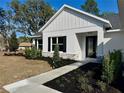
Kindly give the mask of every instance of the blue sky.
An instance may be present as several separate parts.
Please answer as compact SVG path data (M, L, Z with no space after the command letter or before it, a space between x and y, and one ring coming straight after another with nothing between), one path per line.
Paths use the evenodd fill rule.
M51 5L54 9L58 10L63 4L67 4L79 9L82 9L79 7L83 4L85 4L83 3L87 0L43 0L45 1ZM100 10L100 12L113 12L118 13L118 11L117 0L96 0L97 3ZM8 3L12 1L10 0L0 0L0 7L1 7L5 9L9 9L8 6L7 2ZM23 35L19 33L16 35L20 36ZM19 1L23 2L26 0L21 0Z
M116 12L117 14L118 11L117 0L96 0L98 4L98 6L101 12ZM76 8L79 8L80 10L80 5L81 7L82 3L83 5L86 0L44 0L46 1L56 9L59 9L63 4L67 4L72 6Z
M47 2L48 2L51 6L57 10L64 4L67 4L79 9L82 9L79 7L83 4L85 4L83 3L87 0L43 0ZM98 4L98 6L101 12L116 12L117 13L118 12L117 1L118 0L96 0ZM0 0L0 7L4 7L2 8L7 9L8 7L7 8L7 3L11 2L11 0ZM25 0L19 0L23 2Z

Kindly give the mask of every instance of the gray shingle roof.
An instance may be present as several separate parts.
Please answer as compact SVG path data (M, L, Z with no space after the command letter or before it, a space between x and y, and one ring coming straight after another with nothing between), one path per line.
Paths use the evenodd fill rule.
M109 20L112 25L112 29L120 29L121 28L120 17L119 19L119 14L107 14L101 17L105 18L103 19Z

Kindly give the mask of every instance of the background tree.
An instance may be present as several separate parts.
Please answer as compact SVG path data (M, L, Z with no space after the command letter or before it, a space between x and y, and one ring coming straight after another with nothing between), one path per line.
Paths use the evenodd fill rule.
M8 12L6 9L6 11L1 8L0 9L0 34L4 37L4 41L7 46L8 44L8 40L10 36L12 33L13 30L14 32L14 28L15 26L13 22L12 16L12 12L8 10Z
M2 9L4 8L0 8L0 34L4 34L3 33L5 30L5 19L6 17L5 10Z
M119 15L117 13L111 12L104 12L99 16L104 17L108 15L110 16L111 14L111 16L115 15Z
M31 35L38 32L38 31L49 19L54 13L54 11L50 5L44 2L44 0L27 0L23 3L19 2L19 0L13 0L10 4L12 11L13 9L14 19L18 27L17 31L19 31L29 35Z
M98 6L95 0L86 0L85 4L80 6L82 7L81 8L85 11L91 13L95 15L99 15L99 11Z
M25 42L31 42L31 38L24 36L22 36L18 38L18 42L20 43Z
M3 26L1 26L5 24L4 20L5 16L5 10L2 9L4 8L0 8L0 28L1 30Z
M17 39L15 31L11 34L11 36L9 40L9 47L10 51L16 51L16 50L18 47L18 39Z

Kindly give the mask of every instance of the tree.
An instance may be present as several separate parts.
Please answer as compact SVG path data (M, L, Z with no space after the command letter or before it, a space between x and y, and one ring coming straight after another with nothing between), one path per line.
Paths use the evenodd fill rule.
M19 43L26 42L31 42L31 38L24 36L22 36L18 38Z
M4 17L5 19L5 9L4 11L1 7L0 10L0 30L4 29L3 28L4 23L5 25Z
M1 8L0 9L0 33L1 35L3 31L4 33L5 27L5 20L6 17L5 12L6 11Z
M97 4L95 0L86 0L85 4L80 6L82 7L81 8L85 11L91 13L95 15L99 15L99 10Z
M12 0L11 4L10 2L11 9L12 9L14 13L13 12L14 19L18 27L18 29L17 30L26 34L31 35L38 32L38 31L49 19L54 13L54 11L50 5L44 2L44 0L27 0L23 3L19 2L19 0Z
M15 25L12 18L12 12L8 10L8 11L3 10L5 9L0 8L0 33L4 38L5 44L8 44L8 40L10 36L11 35L13 30L14 30L15 26Z
M16 33L14 31L11 35L11 36L9 40L9 47L10 51L16 51L16 50L18 47L18 41L16 35Z
M117 15L119 14L112 12L103 12L101 15L101 17L105 17L109 15L109 16L112 15L110 16Z

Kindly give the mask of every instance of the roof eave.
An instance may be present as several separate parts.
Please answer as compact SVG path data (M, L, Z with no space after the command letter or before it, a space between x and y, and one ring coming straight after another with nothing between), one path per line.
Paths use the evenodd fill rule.
M106 32L119 32L123 30L120 29L115 29L111 30L107 30Z
M30 36L30 38L39 38L43 36L40 35L36 35L34 36Z

